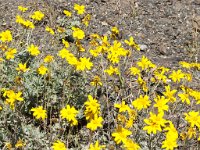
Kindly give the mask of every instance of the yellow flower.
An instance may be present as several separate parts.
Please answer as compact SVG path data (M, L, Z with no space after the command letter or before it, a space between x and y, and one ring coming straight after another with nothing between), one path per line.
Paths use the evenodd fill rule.
M39 21L43 19L44 18L44 14L40 11L35 11L30 17L35 20Z
M44 59L45 64L46 63L49 63L53 61L54 59L55 58L51 55L47 55Z
M189 94L185 93L179 93L178 95L183 103L186 101L186 102L189 106L190 103Z
M147 82L146 81L142 79L141 75L139 75L137 79L138 84L139 84L144 92L147 92L148 91Z
M34 29L35 27L33 23L34 22L32 22L28 20L27 20L25 21L24 21L22 25L23 25L28 28Z
M91 142L89 149L90 150L101 150L106 147L103 145L99 145L99 141L98 140L94 143L96 144L92 144Z
M129 53L129 51L124 49L125 48L123 48L121 43L115 40L113 43L113 45L109 47L108 51L107 49L108 52L107 59L114 64L115 64L119 63L121 56L127 56Z
M85 36L85 35L84 31L79 28L75 27L72 27L73 33L73 37L79 40L83 39Z
M22 64L23 63L19 63L18 66L18 68L16 68L17 71L26 72L30 70L31 69L27 68L26 63Z
M64 59L65 58L66 59L69 55L70 54L69 50L68 50L64 48L62 49L58 52L58 56L59 56Z
M81 41L77 41L76 44L77 47L80 52L84 52L85 50L85 49L80 42Z
M39 107L32 108L31 111L33 112L33 116L37 118L35 119L40 119L41 117L42 120L46 120L44 119L48 117L47 116L46 110L44 110L42 106L37 106Z
M114 141L118 144L120 144L122 141L123 143L126 142L127 136L131 135L132 133L132 132L126 129L121 126L118 126L116 130L114 130L116 131L112 133L113 138L114 136Z
M0 112L3 108L0 104Z
M4 61L4 59L2 58L0 58L0 63Z
M74 4L74 10L78 11L77 12L77 14L82 15L80 14L84 14L85 10L85 6L83 5Z
M165 92L163 92L164 96L171 102L175 102L176 100L176 99L174 95L175 93L176 95L177 90L172 90L171 92L170 88L170 85L166 86L165 87Z
M118 113L116 120L117 118L117 121L124 125L126 122L127 124L127 121L126 116L119 114Z
M79 70L84 71L86 69L91 70L91 67L94 65L92 64L94 63L90 62L90 58L82 57L81 56L80 61L77 62L76 67L77 72Z
M126 139L128 140L124 141L124 146L126 149L127 150L139 150L140 148L140 146L136 143L130 139Z
M16 15L16 23L23 24L25 21L20 15Z
M91 18L91 16L92 15L88 14L82 19L83 24L85 24L86 28L89 24L89 22Z
M158 112L165 111L163 110L168 111L169 107L167 104L169 101L167 98L166 100L164 96L159 96L159 95L153 100L157 103L153 104L155 105L153 106L158 108Z
M40 54L40 52L38 48L38 47L33 44L30 45L30 47L29 45L27 49L28 51L32 56L36 56Z
M197 132L195 128L191 127L189 127L187 133L188 140L189 139L193 138L191 137L196 137L196 132Z
M67 150L66 146L65 145L62 141L58 140L54 142L52 147L53 149L54 150Z
M102 127L103 118L101 117L96 116L98 115L94 115L94 118L90 120L91 121L87 124L87 128L93 131L97 130L98 127Z
M67 41L63 39L62 40L63 45L64 43L65 48L69 48L70 45L69 45L68 41Z
M47 69L44 65L40 65L40 66L37 71L39 71L37 72L41 75L45 75L47 73L48 69L48 67Z
M21 148L26 145L25 144L20 138L20 141L19 139L15 145L15 148Z
M192 67L191 64L184 61L180 61L179 64L183 67L189 69Z
M176 81L180 82L180 80L184 78L184 72L183 74L181 70L174 71L173 69L173 71L170 75L169 78L171 78L173 82L178 82Z
M61 27L60 28L58 25L57 30L59 33L64 33L65 32L65 28Z
M189 124L190 122L190 126L193 127L196 125L196 126L200 127L200 116L198 111L190 111L189 113L185 113L185 119Z
M119 72L118 68L115 68L111 66L110 65L109 69L105 69L104 72L109 74L110 76L114 74L118 75L119 73Z
M88 95L88 99L84 104L86 108L85 112L86 118L87 120L92 119L90 118L94 116L93 115L91 116L86 116L91 113L94 114L99 114L100 106L100 105L97 100L97 99L94 98L90 95Z
M119 31L117 27L112 27L111 32L112 30L112 33L117 35L118 33L119 35Z
M123 112L131 110L130 109L130 107L124 103L126 102L124 101L123 100L121 104L114 104L114 108L115 107L119 109L119 112Z
M94 76L93 80L89 83L93 86L98 86L98 85L102 86L101 78L98 76Z
M22 12L25 12L29 9L27 8L22 6L18 6L18 10Z
M192 74L188 73L185 73L184 75L186 80L190 82L191 80L192 82Z
M3 96L6 97L7 97L5 102L7 103L5 104L9 104L11 109L14 109L15 105L15 102L17 101L21 101L25 100L21 97L22 93L22 92L15 93L13 90L5 90Z
M131 67L130 69L131 73L131 75L140 75L140 71L141 73L140 69L139 69L135 67Z
M140 97L133 101L132 104L137 110L142 110L140 109L147 108L149 105L150 107L151 101L149 100L149 96L145 95L145 96L140 95Z
M70 54L66 57L66 61L71 65L75 65L76 66L78 62L77 58L71 53L68 53Z
M131 47L133 47L137 50L140 51L140 49L139 45L135 43L134 38L131 36L129 40L130 41L126 40L124 42Z
M10 30L8 30L0 32L0 41L4 42L8 42L12 41L12 35Z
M196 104L200 104L200 91L198 91L190 89L188 93L189 93L189 95L193 97L196 101Z
M142 57L140 60L140 61L137 62L137 64L140 68L141 67L142 70L145 70L151 68L155 68L155 66L147 57L143 56Z
M8 46L4 44L0 44L0 48L2 51L6 51L8 48Z
M179 136L178 137L178 132L175 127L173 123L170 121L166 121L166 124L168 124L164 129L166 132L167 130L166 135L166 139L169 139L175 141L177 140Z
M133 126L134 120L135 119L131 118L127 120L126 119L126 123L125 127L127 128L131 128Z
M167 120L163 119L163 117L164 113L162 112L158 113L158 115L154 114L155 113L150 112L150 117L148 119L144 119L144 122L148 125L144 127L143 130L147 130L147 132L149 135L152 131L154 135L155 134L158 132L156 131L162 131L161 126L163 126L164 128L166 121Z
M174 150L177 146L178 148L177 142L173 140L167 139L163 141L162 144L162 148L165 148L167 150Z
M72 13L70 11L66 10L63 11L63 12L67 17L71 17L72 15Z
M53 29L48 26L46 26L45 30L51 34L54 35L55 33Z
M10 142L6 142L5 145L8 150L12 150L12 144Z
M73 106L71 108L70 105L66 105L66 108L61 109L60 114L60 115L62 119L66 119L71 125L77 125L78 123L77 118L76 120L76 115L80 112L76 110Z
M180 132L180 136L182 141L186 140L187 136L187 133L186 132L182 132L181 134Z
M6 58L7 60L14 59L15 55L17 52L17 50L15 49L7 49L9 50L5 52Z

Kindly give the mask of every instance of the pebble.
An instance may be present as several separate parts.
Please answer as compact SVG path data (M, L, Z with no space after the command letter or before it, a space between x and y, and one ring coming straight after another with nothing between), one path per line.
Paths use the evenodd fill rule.
M147 48L147 45L143 44L139 44L140 48L140 50L144 51L147 50L148 46Z

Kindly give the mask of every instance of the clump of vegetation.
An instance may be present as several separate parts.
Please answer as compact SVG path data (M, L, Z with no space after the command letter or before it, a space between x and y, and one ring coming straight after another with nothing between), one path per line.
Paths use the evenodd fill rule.
M110 149L125 149L129 150L146 149L165 149L169 150L178 149L186 149L200 146L200 114L199 110L200 100L200 92L196 89L192 87L193 74L199 73L200 68L200 64L195 62L180 62L180 66L175 70L153 63L148 57L143 55L135 60L133 52L137 52L141 56L140 47L132 36L128 39L119 40L119 29L112 26L110 34L104 35L93 33L89 33L91 15L87 13L86 9L84 5L74 4L75 7L69 6L69 10L65 10L57 16L55 22L49 21L48 12L46 9L36 10L22 6L18 6L19 13L16 16L16 23L17 28L6 29L0 32L0 76L1 80L0 87L1 96L0 103L0 145L1 149L51 149L55 150L76 149L87 149L91 150Z

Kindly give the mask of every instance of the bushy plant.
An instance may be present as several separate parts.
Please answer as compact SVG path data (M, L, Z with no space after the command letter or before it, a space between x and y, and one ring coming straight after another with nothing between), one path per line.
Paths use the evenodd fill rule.
M0 145L1 149L49 149L57 150L72 149L88 149L92 150L105 149L125 149L129 150L146 149L168 149L166 150L196 148L200 146L200 114L199 110L200 100L200 92L192 86L193 78L193 74L199 73L200 68L200 64L195 62L180 62L180 66L176 70L155 64L146 56L140 52L140 47L131 35L128 39L119 39L120 30L116 27L112 27L108 35L101 35L101 33L89 33L91 15L87 13L86 9L84 5L74 4L75 7L69 6L68 10L63 10L55 16L53 22L51 17L48 13L48 8L38 10L36 6L30 8L22 6L18 6L19 13L16 16L15 27L0 31L0 88L1 92L0 107ZM135 54L140 57L135 58Z

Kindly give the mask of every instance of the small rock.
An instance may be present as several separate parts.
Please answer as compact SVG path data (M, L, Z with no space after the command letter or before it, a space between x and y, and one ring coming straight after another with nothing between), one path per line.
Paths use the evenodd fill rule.
M148 48L147 45L143 44L139 44L141 52L142 51L148 50L146 49Z
M171 52L169 48L167 43L162 43L159 45L159 49L158 50L161 55L167 55L165 56L171 55Z

